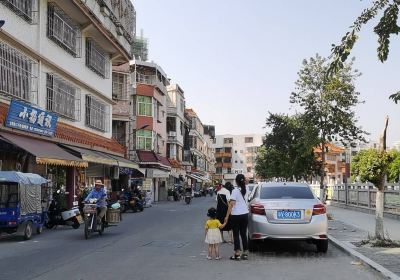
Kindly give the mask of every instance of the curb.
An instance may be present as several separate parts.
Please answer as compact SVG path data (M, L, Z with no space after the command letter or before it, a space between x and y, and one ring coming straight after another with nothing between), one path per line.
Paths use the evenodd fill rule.
M396 280L400 280L400 276L397 275L385 268L381 265L377 263L360 253L353 249L349 246L343 242L337 239L330 235L328 235L328 238L331 243L336 247L353 257L360 260L362 262L367 265L371 268L377 271L382 274L382 275L388 279Z

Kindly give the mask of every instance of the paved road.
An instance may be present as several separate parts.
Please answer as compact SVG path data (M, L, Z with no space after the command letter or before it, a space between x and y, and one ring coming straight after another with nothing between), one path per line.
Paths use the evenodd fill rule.
M210 198L198 198L189 206L179 203L161 203L141 213L132 214L128 213L123 216L124 220L118 227L108 229L102 237L94 236L89 240L84 239L82 228L76 230L65 228L47 231L27 242L20 242L10 238L0 240L0 279L54 279L58 280L91 279L137 279L141 280L196 279L346 279L382 279L374 272L362 266L351 264L354 260L335 248L330 248L329 252L325 255L315 253L314 246L306 244L279 242L268 243L261 251L250 255L249 261L236 262L227 259L232 252L232 245L222 244L222 261L206 261L206 248L204 242L203 223L206 217L206 209L215 202Z

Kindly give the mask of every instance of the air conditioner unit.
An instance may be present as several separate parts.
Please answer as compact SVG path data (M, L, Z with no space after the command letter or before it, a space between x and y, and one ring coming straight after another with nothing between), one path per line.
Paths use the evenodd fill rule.
M176 137L177 135L178 134L174 131L170 131L168 134L168 136L172 137Z
M110 175L111 178L114 179L119 179L119 167L115 166L113 166L110 171L111 174Z

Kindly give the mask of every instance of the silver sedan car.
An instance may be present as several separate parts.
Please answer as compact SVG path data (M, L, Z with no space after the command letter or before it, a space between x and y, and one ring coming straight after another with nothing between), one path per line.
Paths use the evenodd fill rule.
M249 199L249 242L250 248L254 247L256 241L267 239L279 239L304 240L316 244L318 252L327 252L328 248L328 240L327 236L328 226L328 221L325 207L318 198L316 198L307 184L290 182L276 182L272 183L260 183L252 193Z

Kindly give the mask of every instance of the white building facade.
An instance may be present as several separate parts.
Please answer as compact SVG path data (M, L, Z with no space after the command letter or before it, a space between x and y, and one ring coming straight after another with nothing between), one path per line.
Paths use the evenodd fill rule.
M65 181L59 183L71 194L69 198L74 199L75 189L85 185L90 185L99 178L111 189L112 182L119 179L119 167L131 168L138 165L125 160L126 149L112 138L112 110L116 99L113 95L113 67L128 63L132 58L131 47L135 33L135 10L130 0L110 1L80 0L2 0L0 4L0 18L6 22L0 30L0 156L3 170L16 170L24 172L33 172L49 178L55 174L65 174ZM28 110L30 120L16 117L20 124L16 126L8 120L12 114L15 118L15 104ZM53 133L48 135L36 133L42 131L44 115L54 117ZM24 154L24 160L14 156L19 154ZM40 157L39 152L43 154L47 153L48 157ZM29 148L29 143L39 143ZM53 154L46 148L51 147ZM58 149L63 145L63 151ZM64 149L69 151L64 154Z
M233 183L237 174L244 174L249 181L255 181L255 166L257 154L258 151L263 142L263 135L257 134L235 135L227 134L225 135L217 135L213 147L215 150L215 162L216 173L215 179L221 180L224 183L229 181Z

